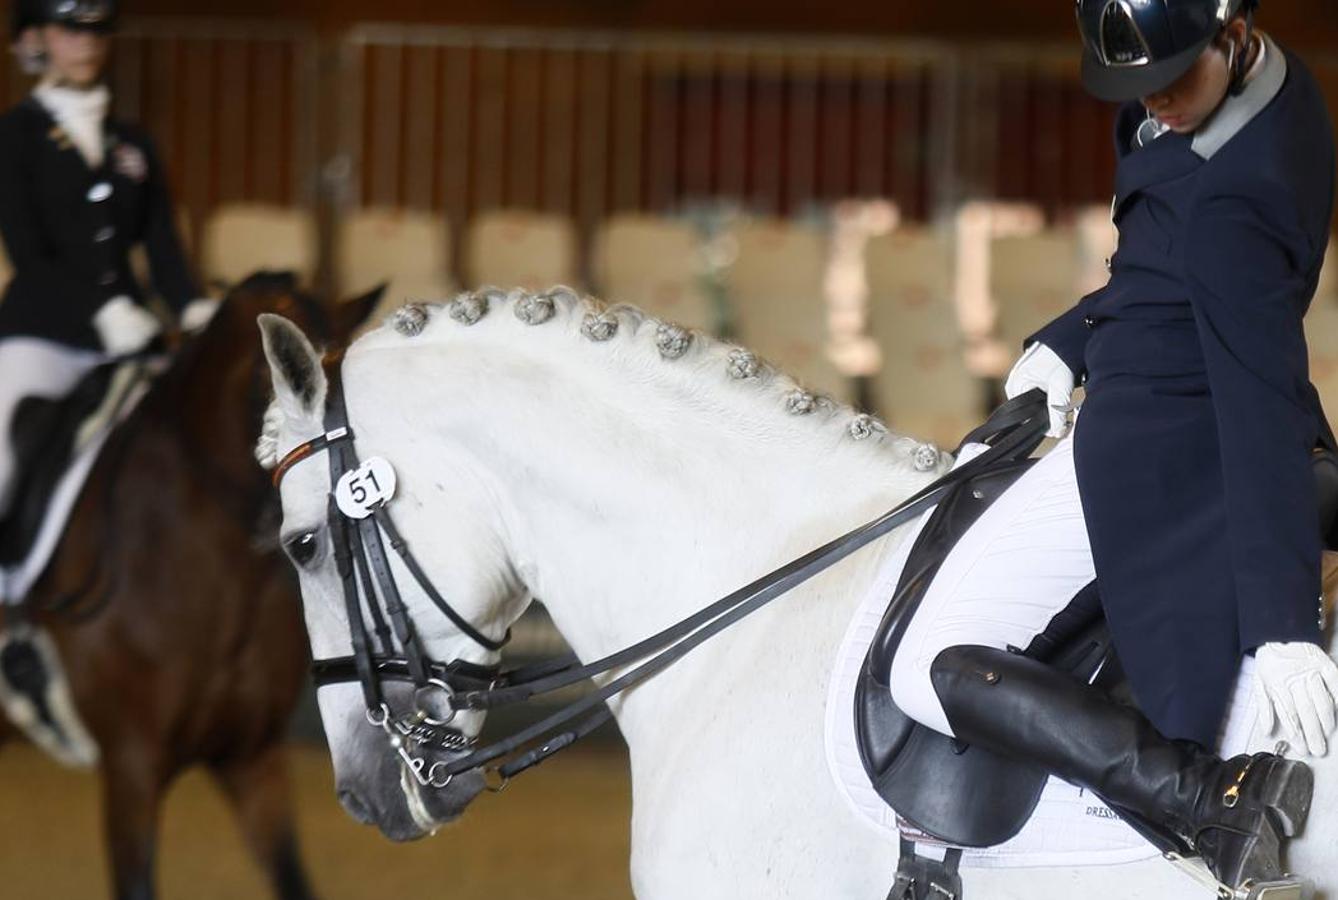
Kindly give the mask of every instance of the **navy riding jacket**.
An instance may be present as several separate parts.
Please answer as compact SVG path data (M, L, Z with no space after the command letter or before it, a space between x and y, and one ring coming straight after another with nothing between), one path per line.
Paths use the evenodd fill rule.
M148 135L132 125L109 118L104 126L106 151L102 165L93 170L39 101L31 96L0 117L0 229L14 274L0 302L0 338L18 335L40 337L71 346L96 350L102 347L91 320L104 303L119 294L141 301L145 295L132 270L128 251L139 242L145 244L155 289L176 312L201 294L189 270L175 230L174 214L163 171Z
M1119 159L1112 215L1120 233L1109 282L1030 338L1048 345L1085 381L1087 395L1075 432L1075 464L1100 589L1117 648L1140 708L1164 735L1214 745L1242 655L1268 642L1319 641L1321 549L1311 451L1335 442L1310 379L1302 320L1315 290L1328 241L1334 192L1335 160L1331 122L1316 82L1298 58L1269 40L1264 64L1239 97L1230 97L1209 122L1191 137L1168 133L1139 148L1134 136L1146 113L1136 101L1121 109L1115 130Z

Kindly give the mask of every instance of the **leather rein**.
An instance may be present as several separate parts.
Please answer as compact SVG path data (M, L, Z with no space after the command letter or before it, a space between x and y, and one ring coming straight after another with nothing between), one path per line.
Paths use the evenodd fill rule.
M400 594L384 547L387 540L425 596L464 634L489 653L497 653L511 637L491 638L470 624L437 591L396 528L383 500L364 519L347 516L336 502L336 487L345 475L360 468L343 394L340 366L331 371L323 434L286 453L272 476L276 488L290 468L320 452L328 452L330 480L327 519L349 624L353 655L315 660L312 669L316 686L358 682L361 686L369 725L384 731L391 749L421 787L445 788L457 774L481 769L491 791L501 791L512 778L585 737L613 717L605 701L657 675L694 648L859 549L931 508L951 488L1000 460L1024 458L1039 445L1049 424L1044 394L1037 389L1005 403L983 424L965 437L958 449L973 442L990 445L980 456L941 477L884 515L815 549L636 644L585 665L573 654L510 670L457 659L446 663L430 660ZM484 747L450 724L458 711L481 711L523 703L617 669L635 666L528 727ZM414 710L398 714L385 697L383 682L413 683ZM432 759L433 751L452 754L454 758Z

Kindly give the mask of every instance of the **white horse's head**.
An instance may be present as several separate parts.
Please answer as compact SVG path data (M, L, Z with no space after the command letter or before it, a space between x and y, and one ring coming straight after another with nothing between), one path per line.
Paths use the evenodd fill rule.
M399 487L387 510L435 587L465 620L493 640L502 636L534 596L541 596L568 643L586 660L630 644L880 511L942 471L951 460L930 445L889 434L872 418L808 393L743 350L653 320L630 308L601 309L563 288L540 295L493 292L465 295L446 307L410 307L354 345L342 362L343 388L358 458L382 457L394 465ZM369 726L357 684L323 686L317 695L334 759L339 797L351 814L397 838L415 837L457 816L483 785L478 775L456 778L446 790L421 789L405 774L382 734ZM323 454L294 466L282 481L283 543L299 572L313 655L318 659L350 654L349 622L326 519L331 469ZM329 380L316 351L295 326L275 316L260 321L276 394L256 453L269 466L304 442L323 434ZM490 664L497 660L444 618L391 553L397 584L430 658ZM483 717L470 712L452 723L475 736ZM625 735L655 718L630 716L618 709ZM810 684L819 676L792 664L784 675ZM831 603L805 611L825 621L834 615ZM638 702L663 689L659 679L637 692ZM392 702L406 703L409 686L401 684ZM700 653L674 671L705 664ZM805 622L789 604L796 628Z
M501 523L485 476L461 456L420 452L421 424L406 403L384 419L354 391L359 433L356 445L361 458L382 454L393 459L401 490L414 496L395 505L396 521L412 535L414 552L423 561L436 588L466 620L485 633L501 636L523 610L529 597L507 560ZM358 821L377 824L388 837L399 840L416 838L457 817L484 786L480 774L470 773L454 778L445 788L420 789L388 748L387 735L370 726L358 683L321 686L317 696L334 761L337 793L346 810ZM327 499L331 490L329 460L321 454L295 466L282 483L283 519L281 540L299 575L313 659L347 657L351 651L349 621L327 516ZM262 316L261 327L275 392L257 454L270 465L275 455L323 433L329 383L321 357L297 327L278 316ZM397 585L431 659L493 663L495 658L456 629L431 604L396 557L392 565ZM397 711L413 709L413 686L406 683L382 682L388 705ZM451 724L475 738L482 724L482 714L461 712ZM441 498L429 527L415 527L428 497Z

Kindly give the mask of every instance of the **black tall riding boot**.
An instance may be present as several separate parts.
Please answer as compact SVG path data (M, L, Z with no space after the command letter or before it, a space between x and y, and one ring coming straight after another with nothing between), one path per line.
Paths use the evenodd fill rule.
M1032 659L992 648L966 645L946 649L933 661L930 678L958 740L1044 767L1053 774L1173 832L1193 846L1220 882L1233 889L1285 879L1280 860L1282 842L1303 828L1313 794L1313 773L1307 765L1271 754L1241 756L1224 762L1192 742L1165 740L1138 711L1110 700L1103 692Z

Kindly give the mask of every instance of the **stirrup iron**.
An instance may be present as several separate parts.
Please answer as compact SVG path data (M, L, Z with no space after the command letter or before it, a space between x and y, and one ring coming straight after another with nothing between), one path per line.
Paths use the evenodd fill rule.
M1183 856L1169 851L1164 857L1187 875L1215 892L1219 900L1314 900L1315 888L1312 880L1289 875L1279 880L1246 883L1235 889L1219 882L1200 858Z

